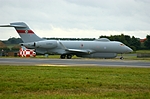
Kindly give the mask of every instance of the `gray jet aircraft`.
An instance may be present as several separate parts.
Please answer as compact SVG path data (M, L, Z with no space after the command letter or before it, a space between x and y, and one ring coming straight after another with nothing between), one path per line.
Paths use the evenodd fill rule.
M132 52L132 49L120 42L116 41L110 41L110 40L106 38L102 38L92 41L74 41L50 40L46 40L41 38L34 33L28 26L28 25L23 22L13 22L15 23L10 23L10 25L0 25L0 27L14 27L20 36L24 43L20 44L23 46L25 46L28 48L32 48L36 49L36 52L43 54L51 54L60 55L60 58L63 59L68 58L66 59L71 59L73 55L76 55L78 57L95 58L114 58L118 55L116 54L121 54L121 58L119 59L123 59L122 55L123 53L127 53Z

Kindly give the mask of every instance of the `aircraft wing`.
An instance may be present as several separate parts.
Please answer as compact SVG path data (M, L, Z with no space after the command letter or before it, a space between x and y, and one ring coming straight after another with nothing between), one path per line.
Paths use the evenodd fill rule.
M89 54L93 52L94 51L88 50L76 49L70 49L66 48L59 40L59 42L63 49L64 49L69 52L74 53L82 53Z
M76 49L65 49L66 51L76 53L82 53L89 54L93 51L86 50Z

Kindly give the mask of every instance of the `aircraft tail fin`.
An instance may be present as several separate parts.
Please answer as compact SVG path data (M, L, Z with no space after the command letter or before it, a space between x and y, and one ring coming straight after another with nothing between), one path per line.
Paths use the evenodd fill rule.
M15 23L10 23L10 25L0 25L0 27L14 27L23 41L25 43L29 42L33 42L42 40L42 38L41 38L34 33L28 26L28 25L23 22L13 22Z

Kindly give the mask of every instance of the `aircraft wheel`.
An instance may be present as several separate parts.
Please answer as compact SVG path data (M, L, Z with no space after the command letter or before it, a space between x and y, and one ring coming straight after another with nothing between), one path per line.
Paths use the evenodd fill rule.
M72 55L67 55L67 59L71 59L72 57Z
M122 60L125 58L121 57L119 58Z
M64 54L60 56L61 59L65 59L66 55L65 56Z
M124 59L122 55L122 53L120 59L123 60Z

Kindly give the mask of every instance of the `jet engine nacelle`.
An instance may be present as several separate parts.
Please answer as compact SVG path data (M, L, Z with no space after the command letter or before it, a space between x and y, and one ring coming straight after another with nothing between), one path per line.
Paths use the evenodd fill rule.
M57 47L57 41L56 40L53 40L49 41L40 41L34 42L33 46L39 48L49 48L49 49Z
M32 42L26 43L22 43L19 45L25 46L31 48L46 48L51 49L57 47L57 41L56 40L52 40L48 41L49 40L44 40L42 41Z
M92 58L114 58L118 55L115 53L92 53L94 54L84 55L76 55L79 57Z

